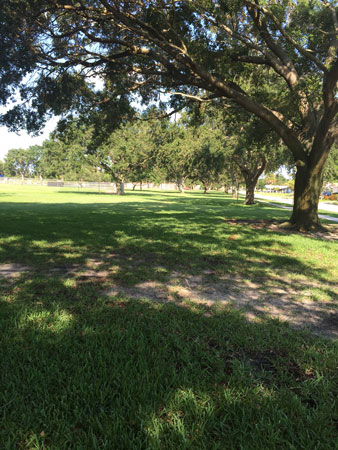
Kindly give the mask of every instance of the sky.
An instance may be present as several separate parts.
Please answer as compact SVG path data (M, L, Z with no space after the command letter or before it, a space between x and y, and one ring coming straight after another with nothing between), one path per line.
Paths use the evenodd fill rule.
M39 136L32 136L27 133L28 132L22 131L18 133L9 132L6 126L0 126L0 161L3 161L5 156L10 149L16 149L20 148L25 149L33 145L40 145L46 139L48 139L49 135L56 127L59 117L54 117L49 120ZM139 103L135 102L132 106L141 108ZM3 108L0 108L0 112L4 110Z
M3 126L0 126L0 161L3 161L5 156L9 150L15 148L15 149L20 148L25 149L33 145L40 145L46 139L48 139L49 135L55 128L57 124L59 117L54 117L47 122L45 128L41 132L39 136L30 136L28 133L23 131L18 134L14 133L8 131L7 127ZM91 78L91 80L95 85L96 89L101 89L103 86L103 82L101 78L98 76ZM0 113L5 112L10 105L6 107L0 106ZM18 99L18 95L14 98Z
M21 148L25 149L32 145L40 145L44 140L48 138L50 133L55 129L57 121L56 117L49 120L39 136L31 136L26 132L23 131L19 134L14 133L8 131L7 127L3 126L0 126L0 160L4 160L5 155L7 154L8 150L15 148Z

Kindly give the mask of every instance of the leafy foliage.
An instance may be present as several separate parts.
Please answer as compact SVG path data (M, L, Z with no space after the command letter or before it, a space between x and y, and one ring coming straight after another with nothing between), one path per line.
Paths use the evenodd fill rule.
M328 158L327 164L324 171L323 176L323 181L324 183L331 182L338 182L338 147L334 147Z
M116 130L105 140L101 146L96 149L94 156L95 160L105 171L111 175L113 181L120 183L127 181L141 181L150 177L150 173L154 165L154 158L157 136L156 124L149 122L136 121L127 123Z
M4 169L5 175L10 176L18 176L25 177L29 176L33 174L35 169L34 164L33 157L32 159L34 149L33 152L20 149L12 149L8 151L8 152L5 158Z

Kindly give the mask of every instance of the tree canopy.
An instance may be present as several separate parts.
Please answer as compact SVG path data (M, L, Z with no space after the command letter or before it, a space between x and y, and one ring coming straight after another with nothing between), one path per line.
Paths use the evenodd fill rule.
M154 167L156 145L158 142L158 124L151 125L148 121L135 121L129 122L115 130L107 139L103 141L99 147L94 150L93 157L97 165L104 169L104 171L110 175L113 181L117 182L118 190L120 185L127 181L142 181L151 177L150 173Z

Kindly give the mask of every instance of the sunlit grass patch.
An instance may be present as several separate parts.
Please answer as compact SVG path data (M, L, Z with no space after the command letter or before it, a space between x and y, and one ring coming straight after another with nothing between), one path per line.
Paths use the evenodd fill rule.
M73 318L71 314L64 310L57 310L52 313L50 311L32 312L26 315L23 321L19 324L19 328L23 329L27 327L33 328L46 329L49 331L57 333L63 331L68 328Z
M338 289L336 289L334 293L334 291L329 293L323 288L317 287L319 288L315 288L309 289L307 290L302 293L302 298L306 298L317 301L324 302L337 302L337 308L338 306Z

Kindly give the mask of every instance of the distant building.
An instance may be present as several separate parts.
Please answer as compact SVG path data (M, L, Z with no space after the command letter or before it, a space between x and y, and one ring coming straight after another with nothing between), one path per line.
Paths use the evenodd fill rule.
M332 194L338 194L338 183L327 183L325 186L324 190L327 191L328 191Z
M275 185L265 185L265 191L272 193L291 193L293 192L291 188L287 186Z

